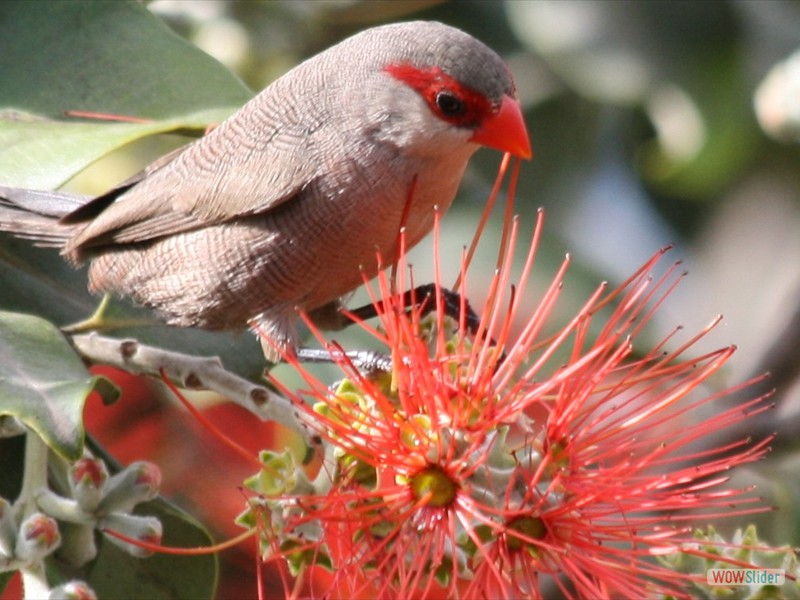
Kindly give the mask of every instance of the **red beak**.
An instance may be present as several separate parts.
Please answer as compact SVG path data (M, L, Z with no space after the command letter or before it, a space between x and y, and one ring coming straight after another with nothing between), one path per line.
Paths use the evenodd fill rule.
M519 101L507 95L504 95L499 111L485 119L469 140L478 144L512 154L529 160L532 155L530 142Z

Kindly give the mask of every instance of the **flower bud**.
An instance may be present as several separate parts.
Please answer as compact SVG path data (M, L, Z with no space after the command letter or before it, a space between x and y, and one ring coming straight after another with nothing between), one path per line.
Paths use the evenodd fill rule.
M72 496L82 509L88 512L94 512L102 497L109 478L109 474L104 461L94 458L86 457L80 459L73 464L69 472L69 483Z
M76 580L61 585L51 590L48 596L48 600L97 600L97 595L85 582Z
M160 544L162 535L162 525L158 519L150 516L142 516L119 513L114 513L99 519L98 528L102 530L109 530L123 535L128 538L150 544ZM105 533L107 539L131 555L140 558L150 556L153 551L120 539L112 535Z
M114 512L128 513L138 504L153 498L158 494L161 481L161 473L157 466L151 463L141 461L133 463L109 480L106 491L98 507L98 513L103 514Z
M30 563L46 556L59 546L61 540L57 522L53 519L41 513L34 513L22 522L17 539L15 549L15 555L17 559L25 563Z

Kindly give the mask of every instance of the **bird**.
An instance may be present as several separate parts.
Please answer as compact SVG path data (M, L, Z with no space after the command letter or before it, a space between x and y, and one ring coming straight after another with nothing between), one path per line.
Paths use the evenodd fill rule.
M409 249L433 228L434 206L446 211L454 199L469 159L482 146L530 159L531 145L510 69L496 52L466 32L440 22L414 21L377 26L362 31L308 59L281 76L205 136L161 158L102 195L86 198L57 191L27 190L0 185L0 230L55 248L75 267L88 262L89 290L128 298L152 309L169 325L217 330L256 330L268 359L273 361L299 346L297 328L298 310L314 315L321 327L331 327L344 298L367 278L396 261L398 232L402 227Z

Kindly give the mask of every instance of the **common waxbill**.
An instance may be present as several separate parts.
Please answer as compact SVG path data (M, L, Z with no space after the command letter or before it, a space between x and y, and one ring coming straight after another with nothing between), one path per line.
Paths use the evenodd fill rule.
M148 166L145 170L102 196L86 200L57 192L40 192L0 187L0 229L55 246L75 265L89 261L89 289L117 294L156 309L170 325L220 330L253 327L273 341L263 346L273 360L272 343L294 348L297 309L332 314L341 297L378 271L377 254L386 266L396 259L398 230L405 226L407 246L413 246L432 229L434 204L445 210L452 201L470 156L482 145L528 158L532 154L511 74L501 58L487 46L458 29L435 22L410 22L370 28L311 58L279 78L208 135Z

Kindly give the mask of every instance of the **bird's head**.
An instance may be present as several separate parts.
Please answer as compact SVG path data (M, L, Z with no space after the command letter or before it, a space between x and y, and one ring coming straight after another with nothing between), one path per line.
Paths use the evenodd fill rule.
M511 73L502 59L486 45L458 29L436 22L409 22L378 27L368 31L363 42L373 49L383 76L391 80L383 94L377 93L376 103L381 109L384 132L399 139L401 145L427 144L446 145L450 142L464 142L489 147L525 158L531 158L531 147Z

